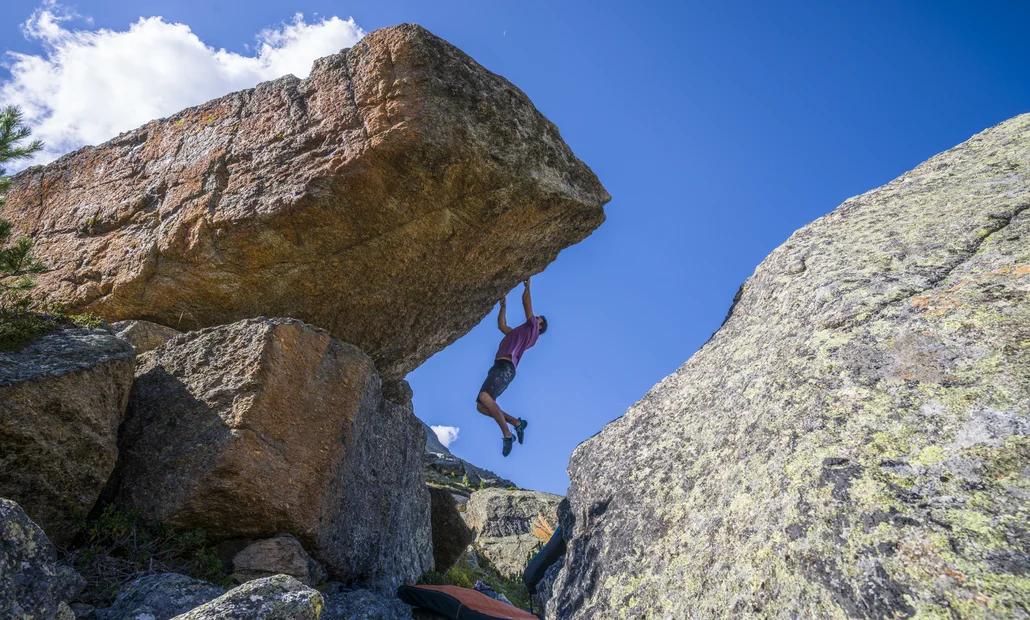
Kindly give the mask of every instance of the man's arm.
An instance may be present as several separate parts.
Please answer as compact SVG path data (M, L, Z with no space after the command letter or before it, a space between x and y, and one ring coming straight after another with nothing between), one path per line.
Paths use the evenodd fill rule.
M500 300L500 307L498 317L498 326L499 330L506 335L513 329L506 324L506 299L502 297Z
M530 280L528 279L524 281L524 291L522 297L522 301L527 322L535 316L533 312L530 288Z

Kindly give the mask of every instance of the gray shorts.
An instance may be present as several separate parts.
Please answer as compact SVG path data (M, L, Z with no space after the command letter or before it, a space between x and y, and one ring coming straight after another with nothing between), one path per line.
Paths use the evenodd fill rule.
M482 385L480 393L485 392L492 396L495 400L504 392L510 383L515 378L516 370L514 365L511 361L504 359L498 359L490 369L486 379ZM479 402L479 397L477 393L477 402Z

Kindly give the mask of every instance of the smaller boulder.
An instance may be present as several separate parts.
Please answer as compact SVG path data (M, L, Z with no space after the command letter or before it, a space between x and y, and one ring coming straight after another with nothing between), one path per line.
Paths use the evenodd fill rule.
M163 573L143 576L122 586L114 602L110 607L93 611L90 620L117 620L146 618L150 620L167 620L204 604L222 595L225 590L213 584L176 573Z
M69 568L58 564L56 549L40 527L33 522L17 503L6 499L0 499L0 618L43 618L74 619L75 615L66 602L80 593L84 582L81 576Z
M322 591L325 602L325 609L320 620L412 620L412 608L394 596L383 596L368 590L350 588L339 583L330 583Z
M181 334L182 332L160 324L139 320L126 320L116 322L111 324L116 336L127 342L134 347L135 351L139 355L159 347L172 338Z
M474 541L474 533L466 524L458 508L458 503L452 494L444 489L429 487L431 500L431 514L433 553L436 571L445 572L458 561L467 547Z
M306 586L288 575L278 575L248 582L207 603L174 618L178 620L318 620L324 607L324 599L318 591Z
M64 544L72 537L76 520L87 516L114 470L118 455L117 434L126 410L135 367L135 353L131 346L102 329L63 329L44 335L17 352L0 352L0 496L15 500L55 543Z
M233 557L233 577L239 584L279 574L289 575L306 585L317 585L325 582L328 576L324 567L310 556L293 536L286 534L279 534L274 537L253 542Z

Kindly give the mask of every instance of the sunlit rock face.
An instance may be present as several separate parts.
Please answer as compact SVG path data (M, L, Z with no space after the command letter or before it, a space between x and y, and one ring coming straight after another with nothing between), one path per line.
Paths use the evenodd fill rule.
M37 254L52 270L40 276L38 290L72 309L96 312L108 320L143 319L184 331L260 316L290 316L322 328L370 353L385 380L397 379L471 329L486 315L498 297L526 277L544 269L562 249L582 240L604 221L603 205L611 198L588 167L575 157L556 129L518 88L419 26L403 25L372 32L353 47L316 61L308 79L285 77L194 107L18 175L0 215L37 239Z
M561 618L672 618L753 617L786 618L1022 617L1030 591L1030 173L1030 114L991 128L882 187L847 201L828 215L799 230L765 260L743 286L724 326L687 362L597 435L577 448L569 464L574 534L547 616Z

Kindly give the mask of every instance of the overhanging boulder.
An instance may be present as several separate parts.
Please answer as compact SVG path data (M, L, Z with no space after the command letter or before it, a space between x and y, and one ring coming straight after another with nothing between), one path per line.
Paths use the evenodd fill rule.
M17 175L0 216L37 239L36 251L51 270L39 277L39 290L72 309L96 312L108 320L146 319L184 331L258 316L291 316L324 328L371 354L384 378L397 379L477 325L502 293L553 261L560 250L587 237L604 219L602 207L610 198L590 169L575 157L556 129L518 88L419 26L403 25L372 32L352 48L317 61L308 79L287 76L195 107Z

